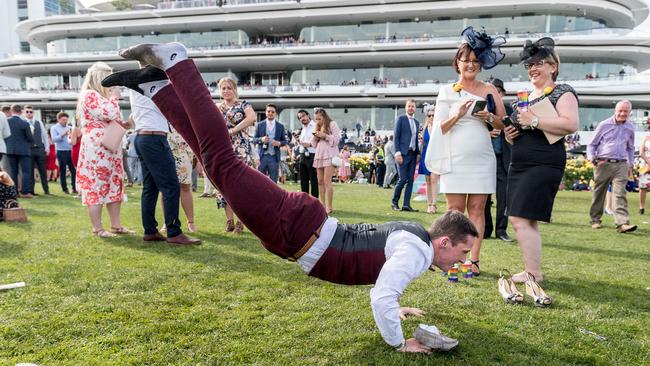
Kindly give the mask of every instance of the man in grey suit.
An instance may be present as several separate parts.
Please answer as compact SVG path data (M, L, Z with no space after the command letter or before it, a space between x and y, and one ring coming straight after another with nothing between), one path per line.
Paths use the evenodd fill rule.
M383 188L386 189L391 189L390 185L394 177L397 173L397 167L395 161L395 149L393 140L393 136L391 135L388 142L384 145L385 161L386 170L385 174Z
M30 194L31 182L33 178L33 171L30 173L31 163L31 147L34 141L29 123L21 118L22 107L15 104L11 106L11 112L12 116L8 119L11 135L5 140L7 147L7 156L10 176L14 182L18 182L19 168L22 176L22 184L20 192L22 198L31 198L34 196Z

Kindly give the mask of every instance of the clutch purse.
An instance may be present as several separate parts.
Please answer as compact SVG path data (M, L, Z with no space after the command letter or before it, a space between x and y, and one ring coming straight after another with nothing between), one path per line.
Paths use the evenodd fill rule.
M126 132L125 128L121 126L121 124L114 121L107 124L104 130L104 134L102 138L101 143L105 148L114 153L118 153L121 149L122 140Z
M340 167L342 163L342 159L340 157L336 156L334 156L333 158L332 156L331 162L332 166L336 167Z

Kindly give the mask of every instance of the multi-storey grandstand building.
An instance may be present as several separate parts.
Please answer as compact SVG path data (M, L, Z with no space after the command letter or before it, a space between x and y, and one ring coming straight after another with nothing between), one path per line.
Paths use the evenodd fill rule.
M635 107L634 118L640 132L646 128L650 106L650 81L642 72L650 68L650 36L634 29L648 17L648 5L640 0L577 0L573 1L497 0L468 1L364 0L123 0L117 1L77 0L74 14L43 16L20 21L15 29L26 47L0 61L0 76L17 78L20 86L0 91L0 102L32 103L48 123L59 110L75 110L77 92L87 68L95 61L105 61L118 70L136 67L134 62L120 59L116 50L138 43L179 41L186 45L218 99L216 80L229 74L240 83L240 97L249 100L260 113L267 102L280 107L280 120L297 129L296 109L318 106L326 107L342 127L354 128L358 124L380 130L390 129L405 100L412 97L421 103L434 101L441 84L455 80L456 76L450 65L460 40L460 32L469 25L507 38L504 61L494 69L483 71L482 78L497 77L503 79L510 97L528 84L525 70L518 63L518 55L525 40L549 35L555 39L561 58L560 80L574 85L580 96L581 129L586 130L611 114L615 100L630 99ZM126 99L123 104L124 113L128 114L128 103ZM73 1L55 0L59 4ZM34 0L7 0L21 2Z

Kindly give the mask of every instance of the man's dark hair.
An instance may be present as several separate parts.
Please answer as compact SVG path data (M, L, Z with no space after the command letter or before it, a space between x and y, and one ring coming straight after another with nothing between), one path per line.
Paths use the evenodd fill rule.
M61 117L66 117L70 118L69 117L68 113L67 113L63 111L62 111L58 113L57 113L56 117L58 121Z
M298 111L297 114L301 114L302 113L308 116L310 116L310 113L307 111L303 109L302 109Z
M24 105L23 109L25 110L28 109L32 109L33 111L33 106L31 105Z
M7 112L10 111L11 107L8 105L2 105L1 107L1 111L3 112Z
M274 104L270 103L266 105L265 108L265 109L270 107L274 109L277 114L277 106Z
M23 113L22 112L22 106L17 104L13 104L12 106L11 104L11 112L17 114Z
M448 211L435 221L427 231L431 239L434 240L440 237L447 236L451 239L453 246L465 241L468 235L475 237L479 236L477 229L471 221L464 215L460 212L455 210Z

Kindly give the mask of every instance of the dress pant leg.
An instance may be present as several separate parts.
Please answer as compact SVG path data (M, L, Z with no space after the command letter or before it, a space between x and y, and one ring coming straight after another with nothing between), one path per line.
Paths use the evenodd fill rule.
M403 206L411 207L410 201L412 194L414 182L414 177L416 165L417 157L416 153L409 151L408 156L408 162L406 163L407 167L407 177L404 195L404 202Z
M309 160L314 161L311 159L309 159L303 155L301 155L299 163L299 174L301 189L302 192L309 193L310 179L310 173L307 165Z
M610 163L605 163L596 167L594 171L594 188L592 194L592 201L590 209L590 217L592 223L601 223L601 218L603 213L607 189L612 179L608 167Z
M155 135L139 135L135 140L140 142L136 145L143 159L143 165L147 167L150 187L156 187L148 189L146 196L148 209L155 213L155 206L158 196L158 191L162 193L165 222L168 237L174 237L182 233L180 226L179 214L180 186L176 172L176 168L172 152L168 144L166 137ZM143 188L143 196L142 201L145 202L145 193ZM152 222L149 222L149 228L144 227L150 231Z
M626 187L628 179L628 167L627 162L621 162L617 163L611 163L613 176L612 185L612 191L614 202L614 216L616 225L629 224L629 215L626 194Z
M67 158L66 159L68 167L71 173L70 172L71 178L71 183L72 191L74 192L78 191L76 189L76 167L73 162L72 159L72 155L71 151L67 151L66 154Z
M68 193L67 181L66 172L67 166L65 158L65 151L61 151L57 150L56 152L56 156L59 167L59 175L60 183L62 190L64 193Z
M270 156L268 163L269 175L270 179L275 183L277 183L279 176L279 171L280 167L279 162L276 158L275 156Z
M34 160L35 166L38 171L41 183L42 188L45 194L49 194L49 184L47 179L46 156L43 154L38 154L34 156ZM32 187L36 186L33 182ZM32 188L32 193L34 192L34 188Z
M494 229L493 220L491 212L492 203L493 203L492 199L492 195L488 195L484 210L484 223L485 221L483 237L486 238L490 238L492 235Z
M384 183L386 168L385 164L378 164L377 167L377 173L376 184L381 187Z
M497 175L496 198L496 207L495 230L495 234L506 234L507 232L508 219L505 213L507 197L507 178L509 162L506 161L506 154L499 154L497 157Z
M9 174L15 185L18 185L19 165L19 155L10 154L6 156L8 161Z
M21 192L23 194L29 194L34 180L33 160L31 155L23 155L25 156L20 156L19 161L20 169L22 177L22 181Z
M156 161L151 161L149 154L150 149L147 145L151 142L147 141L145 136L137 135L134 140L134 144L141 163L141 167L143 176L142 185L143 185L141 199L141 218L145 235L151 235L158 232L158 223L155 217L155 212L159 191L151 173L150 168L155 170L155 166L148 164L152 164Z
M407 183L408 172L408 168L407 157L403 156L403 164L397 164L398 170L398 174L399 178L397 184L396 184L392 202L393 205L398 205L401 194L404 187Z
M129 184L133 184L134 180L133 178L133 174L130 168L129 162L128 161L128 157L126 152L123 152L123 157L122 155L124 171L125 172L127 176L127 180Z
M167 87L163 88L152 98L164 114L163 107L167 103L179 103L173 99L179 99L184 108L198 143L198 151L190 145L196 154L201 157L206 174L219 190L235 213L248 228L264 243L279 246L283 243L293 246L301 246L310 238L313 233L327 218L324 208L318 200L303 193L287 192L254 169L249 167L235 156L223 116L214 103L197 68L192 60L183 60L166 71L173 88ZM184 126L177 131L187 131L188 127ZM165 115L169 120L173 117Z

